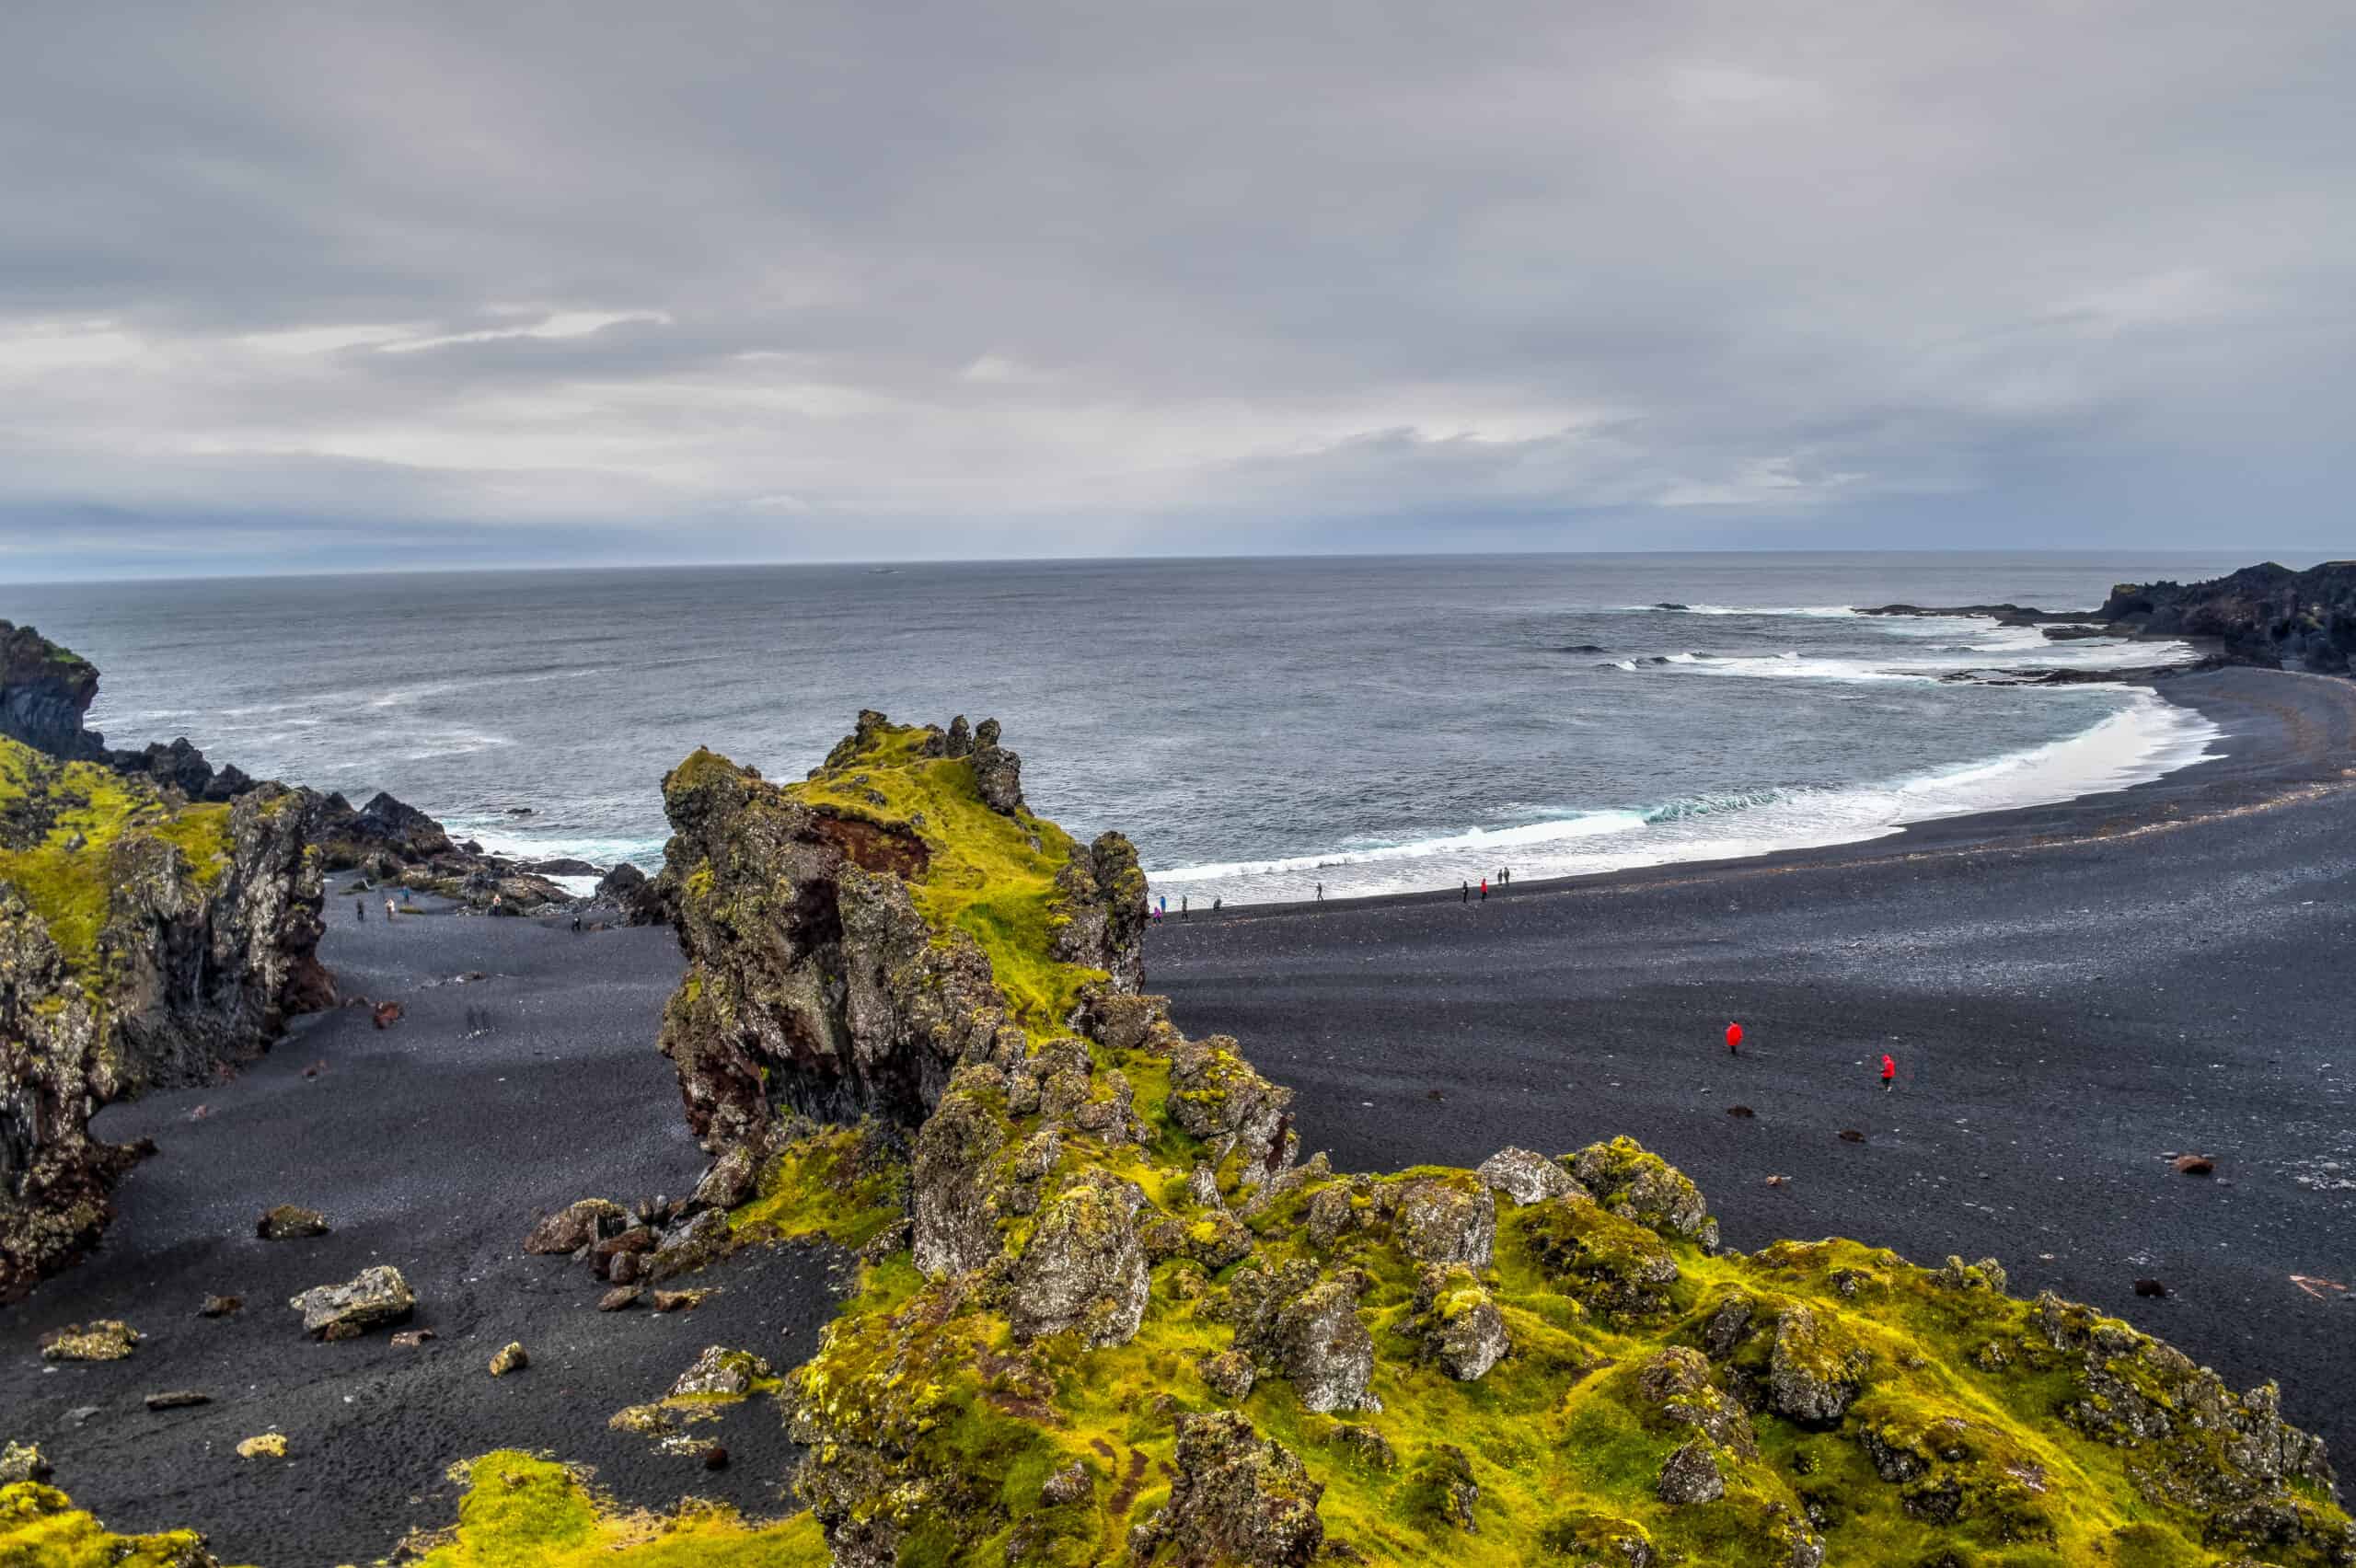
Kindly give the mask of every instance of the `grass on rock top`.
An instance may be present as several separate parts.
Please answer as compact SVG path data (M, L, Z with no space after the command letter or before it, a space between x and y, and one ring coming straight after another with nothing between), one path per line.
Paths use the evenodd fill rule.
M959 928L976 939L990 959L996 982L1014 1015L1034 1037L1060 1033L1082 985L1103 974L1053 960L1053 940L1061 918L1055 909L1057 876L1069 859L1073 841L1060 827L1026 812L1012 817L991 809L978 795L971 761L921 755L929 733L923 727L886 725L850 760L781 789L791 797L860 821L912 826L924 840L930 858L928 870L909 885L916 906L939 929Z
M58 761L15 741L0 736L0 881L13 884L47 926L55 943L87 987L98 985L104 970L98 940L109 916L110 850L130 834L144 833L173 843L186 857L199 887L210 887L227 867L229 807L226 803L193 804L173 811L152 786L94 763Z

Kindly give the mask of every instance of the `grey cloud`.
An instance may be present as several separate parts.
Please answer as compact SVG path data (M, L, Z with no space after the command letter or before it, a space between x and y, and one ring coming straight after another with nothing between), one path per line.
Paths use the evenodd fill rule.
M2060 8L1480 4L1331 10L1239 6L23 7L9 18L0 76L0 572L203 567L222 519L306 560L338 538L354 564L399 559L407 540L483 560L527 557L554 533L596 559L1744 543L2112 543L2187 545L2257 534L2295 549L2339 544L2351 466L2340 414L2356 390L2356 138L2347 134L2356 31L2324 0L2244 12L2120 2ZM485 336L603 315L628 318L568 336Z

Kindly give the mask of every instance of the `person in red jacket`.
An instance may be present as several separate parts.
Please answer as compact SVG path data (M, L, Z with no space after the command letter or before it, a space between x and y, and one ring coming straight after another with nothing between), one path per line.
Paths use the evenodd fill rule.
M1730 1055L1738 1055L1738 1048L1744 1038L1744 1031L1739 1021L1730 1021L1725 1032L1725 1037Z
M1885 1092L1889 1091L1893 1087L1897 1070L1894 1058L1885 1052L1881 1059L1881 1082Z

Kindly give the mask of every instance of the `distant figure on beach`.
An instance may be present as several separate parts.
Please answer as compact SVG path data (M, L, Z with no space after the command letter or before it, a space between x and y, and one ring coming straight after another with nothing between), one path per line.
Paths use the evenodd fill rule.
M1744 1038L1744 1029L1738 1021L1730 1021L1725 1032L1725 1039L1730 1054L1738 1055L1738 1048Z
M1489 888L1489 879L1484 876L1482 880L1480 885L1480 894L1481 901L1485 902Z
M1315 899L1320 902L1323 901L1325 895L1322 882L1319 882L1316 885L1315 892Z
M1187 895L1182 895L1182 920L1190 918L1190 901Z
M386 918L388 923L394 919L396 913L396 906L394 901L388 894L385 900L385 907Z
M1167 902L1166 895L1159 895L1157 916L1166 916L1166 905Z
M1897 1069L1893 1057L1885 1052L1881 1059L1881 1084L1886 1092L1893 1089Z
M577 914L572 917L571 928L573 934L580 934L583 929L583 918Z
M404 886L402 893L402 905L407 906L413 905L413 888Z
M1219 896L1215 896L1212 909L1215 914L1219 912L1222 906L1223 899Z
M1509 867L1500 869L1499 879L1501 887L1510 883L1511 872Z
M1471 898L1471 885L1469 882L1461 882L1461 902L1469 905Z
M355 916L358 923L365 924L365 916L366 901L364 897L355 900L354 905Z

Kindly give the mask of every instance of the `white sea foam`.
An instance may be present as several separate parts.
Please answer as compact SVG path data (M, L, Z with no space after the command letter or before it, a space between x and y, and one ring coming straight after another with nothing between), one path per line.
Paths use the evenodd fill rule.
M1673 608L1659 605L1624 605L1621 609L1671 614L1690 614L1703 616L1796 617L1817 618L1834 618L1854 617L1859 613L1853 607L1842 605L1786 606L1738 606L1709 604L1691 604Z
M1203 901L1215 894L1233 903L1279 902L1309 897L1321 882L1334 897L1436 888L1492 876L1507 865L1519 879L1586 874L1667 863L1738 858L1881 837L1916 822L2046 804L2131 787L2207 759L2221 732L2204 718L2141 689L2129 689L2120 709L2077 734L1995 757L1894 781L1827 789L1769 790L1673 801L1646 810L1587 813L1558 821L1453 834L1396 845L1345 847L1328 853L1169 869L1148 873L1155 889Z

